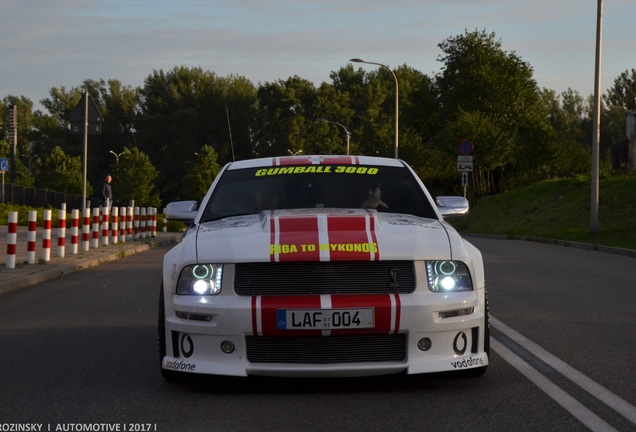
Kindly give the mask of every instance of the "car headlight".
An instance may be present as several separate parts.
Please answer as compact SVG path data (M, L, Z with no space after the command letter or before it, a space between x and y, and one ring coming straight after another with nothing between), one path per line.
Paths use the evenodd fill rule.
M446 292L467 291L473 289L470 274L468 268L465 263L458 261L452 261L427 261L426 264L429 290L433 292Z
M220 264L197 264L184 267L178 281L176 293L182 295L217 295L221 292L222 270L223 266Z

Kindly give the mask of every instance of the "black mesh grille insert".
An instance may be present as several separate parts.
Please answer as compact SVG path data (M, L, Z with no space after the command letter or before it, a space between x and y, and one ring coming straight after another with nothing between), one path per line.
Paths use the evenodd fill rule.
M367 294L390 293L409 293L414 291L415 285L414 264L410 261L365 261L345 262L334 261L330 262L295 262L273 263L240 263L236 264L234 289L238 295L303 295L326 294Z
M390 335L339 336L321 337L291 337L247 336L247 357L250 362L257 363L283 363L316 364L348 363L359 362L390 362L403 361L406 357L406 336L402 334Z

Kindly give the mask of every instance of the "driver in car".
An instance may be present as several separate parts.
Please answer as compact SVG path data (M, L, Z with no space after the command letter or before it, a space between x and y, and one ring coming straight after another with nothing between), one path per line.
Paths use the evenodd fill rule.
M368 189L368 197L362 202L361 207L366 208L373 208L377 209L378 207L382 207L388 209L388 205L383 201L381 200L381 196L382 192L379 185L374 185Z

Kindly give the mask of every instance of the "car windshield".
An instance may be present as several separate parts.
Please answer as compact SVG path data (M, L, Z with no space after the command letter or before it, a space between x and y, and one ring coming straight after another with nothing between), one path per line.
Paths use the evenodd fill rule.
M231 170L225 171L216 186L203 214L202 221L209 221L234 216L259 213L264 210L314 208L367 208L385 212L409 214L429 218L437 218L431 203L410 171L402 167L370 166L301 165L293 166Z

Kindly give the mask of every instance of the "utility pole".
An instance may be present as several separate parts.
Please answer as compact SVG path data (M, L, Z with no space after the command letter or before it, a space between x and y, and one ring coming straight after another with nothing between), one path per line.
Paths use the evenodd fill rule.
M597 19L596 46L595 73L594 96L593 131L592 156L592 173L591 196L591 215L590 232L592 237L596 236L598 232L599 183L600 123L601 97L601 75L602 53L602 26L603 0L598 0Z
M14 184L16 183L16 168L17 146L18 113L16 105L11 105L9 112L9 140L11 156L11 183Z
M100 112L88 91L86 91L72 112L70 117L71 125L71 135L83 135L83 187L82 194L83 206L87 205L86 195L87 183L88 135L97 135L101 134L101 126L103 119Z

